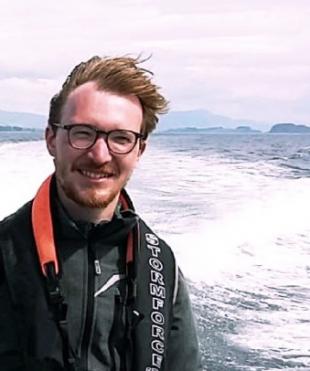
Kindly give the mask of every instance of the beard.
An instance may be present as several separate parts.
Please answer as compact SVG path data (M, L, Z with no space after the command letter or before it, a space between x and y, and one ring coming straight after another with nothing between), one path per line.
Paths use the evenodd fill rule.
M80 190L76 189L74 185L69 182L65 181L60 183L61 187L66 196L80 206L93 209L102 209L107 207L118 195L119 191L110 192L103 195L101 194L100 190L94 189L90 187L81 192Z
M86 168L91 171L100 172L110 174L112 174L111 184L105 185L101 188L100 185L89 185L84 187L70 178L70 172L64 166L56 166L55 162L57 183L66 197L78 205L86 208L95 209L103 209L105 208L118 197L121 190L127 182L127 179L123 182L119 179L119 175L109 166L102 166L98 167L93 164L89 164L81 166L76 165L72 167L72 173L76 172L80 168Z

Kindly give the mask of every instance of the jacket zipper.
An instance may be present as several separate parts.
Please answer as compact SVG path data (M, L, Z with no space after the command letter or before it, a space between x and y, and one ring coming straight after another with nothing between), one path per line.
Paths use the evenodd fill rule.
M95 272L95 266L93 254L92 250L88 243L87 249L88 255L88 273L87 296L86 317L85 322L84 331L81 348L81 362L83 371L88 369L88 359L89 351L91 340L92 327L93 323L94 299Z

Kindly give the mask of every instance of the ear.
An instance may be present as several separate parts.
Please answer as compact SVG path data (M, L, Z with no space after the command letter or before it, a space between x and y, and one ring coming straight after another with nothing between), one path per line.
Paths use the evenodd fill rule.
M141 157L145 150L147 145L147 141L145 140L141 140L140 143L138 157Z
M56 135L57 131L54 132L50 125L48 125L45 130L45 139L47 147L49 154L53 157L55 157L56 153Z

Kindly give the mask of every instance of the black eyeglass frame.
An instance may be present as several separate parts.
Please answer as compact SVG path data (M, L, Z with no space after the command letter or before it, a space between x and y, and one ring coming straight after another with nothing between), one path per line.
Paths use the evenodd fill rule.
M124 155L130 153L135 147L139 139L146 140L146 135L130 130L122 129L118 129L107 131L103 131L92 125L88 124L68 124L56 123L52 123L51 126L57 128L61 128L67 131L68 135L68 141L71 147L78 150L86 150L92 148L95 144L101 135L105 136L105 140L108 148L110 152L115 154ZM110 148L109 139L108 139L110 134L117 132L129 132L135 135L135 139L134 143L131 149L126 152L119 152L115 151ZM86 147L77 147L73 145L71 141L70 134L71 129L75 127L79 127L80 126L87 127L94 131L96 135L95 134L94 140L92 144Z

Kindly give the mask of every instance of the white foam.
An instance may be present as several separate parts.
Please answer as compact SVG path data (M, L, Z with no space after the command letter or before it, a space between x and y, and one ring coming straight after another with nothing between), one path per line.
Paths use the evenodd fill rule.
M151 148L140 165L130 187L138 207L154 229L160 231L176 251L180 264L185 272L191 279L209 282L222 279L226 275L245 272L255 266L262 265L267 269L278 269L306 263L301 249L308 247L307 239L301 236L309 236L310 209L305 201L310 199L310 179L281 179L264 175L277 172L277 168L272 168L267 164L253 164L230 162L217 155L193 158L187 154L182 153L170 155L169 151ZM2 181L0 185L1 208L0 215L2 217L13 211L33 196L44 178L53 171L52 161L46 150L44 141L13 144L0 145L0 163L2 171ZM291 248L292 244L296 244L296 248Z
M310 246L309 238L310 232L309 222L310 218L310 209L305 201L310 199L310 179L287 179L275 183L264 192L248 194L248 200L244 199L233 209L230 204L229 208L213 220L205 221L199 219L194 227L195 232L177 236L166 236L172 246L176 246L176 251L180 262L185 272L191 279L204 281L210 283L232 274L239 274L253 270L255 266L263 266L264 269L291 270L297 267L305 267L307 251Z
M14 144L11 143L0 145L0 165L2 175L0 185L0 219L13 212L34 196L39 186L42 182L53 170L53 164L47 152L43 141L37 141L33 142L26 142Z

